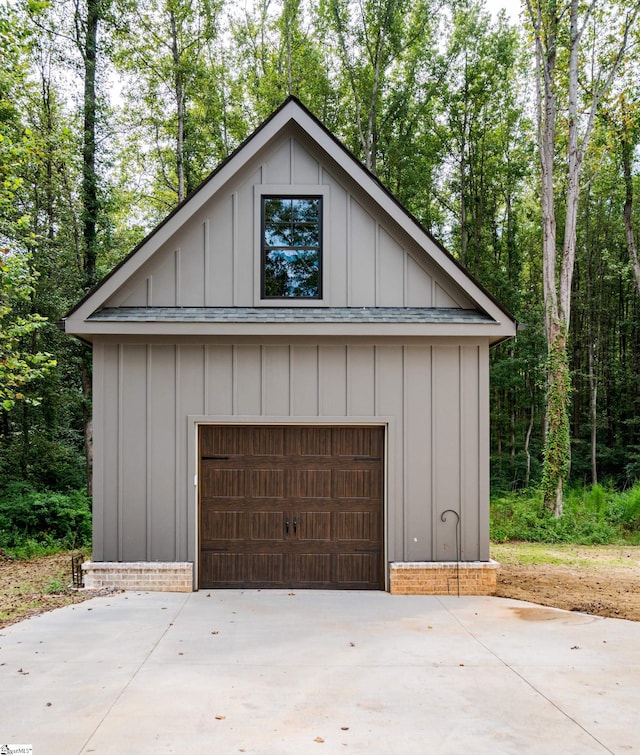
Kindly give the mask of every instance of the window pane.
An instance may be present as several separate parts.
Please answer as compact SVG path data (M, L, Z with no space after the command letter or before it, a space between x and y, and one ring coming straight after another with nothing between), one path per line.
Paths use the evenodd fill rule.
M263 251L263 296L282 298L318 298L321 294L320 278L321 258L321 242L320 219L321 197L263 197L262 247Z
M291 213L293 221L297 222L314 223L318 223L318 217L319 199L315 198L316 199L292 199L292 208Z
M287 250L272 250L266 253L265 266L265 295L272 297L317 297L319 293L319 258L317 250L294 252Z
M287 247L292 245L291 225L272 222L265 222L264 238L265 244L270 247L278 246L283 247Z

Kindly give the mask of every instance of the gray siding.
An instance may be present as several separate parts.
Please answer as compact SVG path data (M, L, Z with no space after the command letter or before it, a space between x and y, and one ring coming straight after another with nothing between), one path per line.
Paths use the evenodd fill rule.
M324 305L340 307L410 306L475 308L473 302L389 219L373 206L361 188L351 183L338 166L320 163L316 148L305 144L303 137L289 134L269 145L178 230L125 285L109 298L104 306L251 306L260 305L258 236L254 227L257 216L255 186L268 185L322 187L326 189L324 256Z
M387 497L387 553L389 560L450 560L455 558L454 518L442 524L441 513L450 508L462 511L462 559L488 559L488 346L486 341L472 340L459 344L446 340L369 343L358 340L336 343L325 339L315 344L278 342L230 344L222 341L143 344L102 338L94 342L95 420L94 560L193 560L196 554L195 455L195 416L207 421L327 421L388 422Z

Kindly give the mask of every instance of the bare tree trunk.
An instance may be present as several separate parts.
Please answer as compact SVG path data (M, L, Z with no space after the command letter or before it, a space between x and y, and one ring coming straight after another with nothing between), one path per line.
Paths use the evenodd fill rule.
M622 38L607 70L598 69L594 52L591 81L583 94L581 109L586 115L582 121L578 119L578 87L581 39L596 7L596 0L581 3L577 0L569 0L568 4L535 0L525 0L535 44L537 128L541 170L541 194L543 233L543 280L546 334L548 351L547 384L547 406L543 482L545 504L559 517L562 512L563 485L570 465L570 446L568 408L571 394L567 349L571 310L571 291L577 240L577 223L580 188L579 183L584 154L593 129L596 113L618 70L628 43L629 32L640 9L640 2L634 2L624 17L622 25ZM557 107L557 91L566 82L568 96L566 171L563 176L567 191L563 244L559 281L557 276L554 180ZM561 26L569 9L568 69L559 72L556 68L559 44L565 44Z
M592 485L598 484L597 465L597 407L598 377L596 373L596 369L597 355L596 351L598 347L597 339L590 337L588 350L589 368L590 411L591 433L591 481Z
M530 393L531 401L529 422L525 438L524 448L526 456L526 463L525 486L527 489L530 483L531 461L531 456L529 448L530 444L530 441L534 425L535 410L534 397L534 392L532 387L530 387Z
M633 206L633 185L631 169L632 147L624 132L624 123L620 128L619 136L621 144L623 170L625 189L625 199L623 215L627 247L632 266L637 292L640 297L640 262L638 256L636 240L632 222Z
M170 15L172 56L174 71L174 93L176 101L177 115L176 156L176 171L178 183L178 202L182 202L185 198L184 141L185 113L185 92L180 62L180 50L179 52L176 18L175 13L171 10Z
M82 49L84 64L84 97L83 101L84 119L83 144L83 175L82 190L83 212L84 266L86 286L91 288L96 281L97 237L96 233L98 208L97 179L95 162L96 148L96 78L97 34L100 17L100 0L87 0L85 34Z

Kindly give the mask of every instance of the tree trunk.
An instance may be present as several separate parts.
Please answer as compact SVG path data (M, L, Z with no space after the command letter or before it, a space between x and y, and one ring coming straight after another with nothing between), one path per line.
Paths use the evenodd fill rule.
M624 132L624 124L620 128L620 135L625 191L625 200L623 212L626 242L629 255L632 265L636 287L639 297L640 295L640 262L638 256L636 240L632 222L633 204L633 183L631 170L632 146Z
M597 465L597 404L598 382L596 371L597 354L595 353L597 349L597 342L594 338L590 337L588 350L589 368L590 411L591 433L591 481L592 485L598 484Z
M176 101L177 115L176 156L176 171L178 183L178 202L182 202L185 198L185 181L184 148L185 106L185 91L180 62L180 53L178 45L177 27L175 14L172 10L170 14L171 32L172 56L174 71L174 92Z
M97 238L96 234L98 207L97 179L95 162L96 148L96 78L97 34L100 17L100 0L87 0L87 11L84 44L82 49L84 64L84 95L83 102L84 120L83 143L83 171L82 194L83 216L84 260L85 284L89 289L96 283Z

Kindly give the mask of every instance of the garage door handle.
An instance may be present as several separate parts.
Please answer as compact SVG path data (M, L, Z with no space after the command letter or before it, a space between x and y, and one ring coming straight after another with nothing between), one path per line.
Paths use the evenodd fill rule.
M295 517L293 521L294 534L298 533L297 532L297 520Z
M289 533L289 527L290 523L288 519L286 519L285 522L285 529L287 536Z
M204 460L228 460L231 458L228 456L215 455L211 455L209 456L202 456L203 461Z

